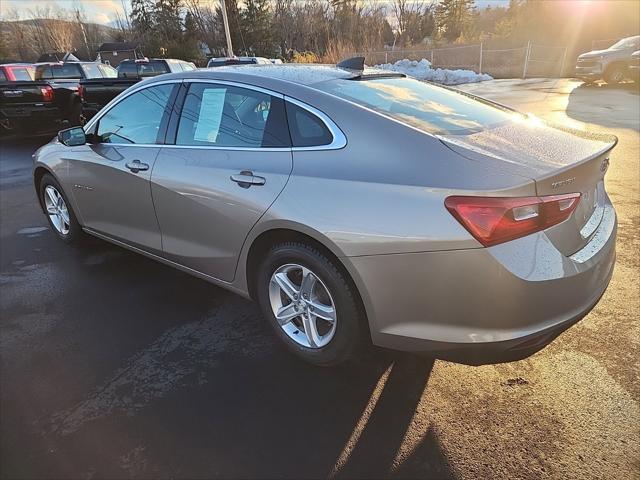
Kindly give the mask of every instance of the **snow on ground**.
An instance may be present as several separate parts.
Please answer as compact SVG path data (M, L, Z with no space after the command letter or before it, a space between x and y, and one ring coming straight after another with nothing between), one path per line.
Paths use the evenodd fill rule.
M430 62L425 59L419 61L404 59L396 62L376 65L376 68L398 72L402 73L420 80L426 80L447 85L455 85L485 81L494 79L490 75L477 73L471 70L453 70L437 68L433 69Z

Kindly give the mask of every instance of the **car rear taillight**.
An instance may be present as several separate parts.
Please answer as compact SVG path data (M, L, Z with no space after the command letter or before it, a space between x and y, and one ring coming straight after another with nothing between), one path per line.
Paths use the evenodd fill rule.
M79 86L78 84L78 88L77 92L79 97L81 101L84 101L84 87L80 84Z
M47 102L53 101L54 96L54 92L52 87L50 86L44 86L46 87L41 87L41 93L44 101Z
M506 197L449 196L445 200L445 206L456 219L483 245L487 247L525 236L538 231L546 229L567 219L575 209L580 199L580 192L571 194L536 197L522 197L518 198Z

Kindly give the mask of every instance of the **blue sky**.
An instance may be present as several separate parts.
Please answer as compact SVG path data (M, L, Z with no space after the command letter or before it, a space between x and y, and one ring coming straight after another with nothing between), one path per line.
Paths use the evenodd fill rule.
M102 24L110 24L115 20L117 11L122 15L123 9L123 2L127 9L130 9L130 0L0 0L0 16L4 17L9 11L13 9L17 10L21 18L29 18L30 11L39 7L54 6L59 6L68 9L72 9L79 6L83 9L89 21ZM477 7L483 8L488 5L495 6L501 5L508 6L508 0L476 0ZM215 4L218 0L199 0L204 4ZM388 2L388 0L373 0L381 2Z

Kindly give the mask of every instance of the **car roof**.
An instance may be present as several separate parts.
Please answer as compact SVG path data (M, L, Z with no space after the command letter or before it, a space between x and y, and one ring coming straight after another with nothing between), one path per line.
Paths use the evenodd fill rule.
M209 72L218 74L227 72L231 74L236 73L240 73L244 75L285 81L308 86L325 81L339 79L346 79L364 75L388 75L392 72L371 68L367 68L362 71L356 71L339 68L334 65L310 64L273 64L269 63L261 65L260 64L248 65L233 65L217 67L214 69L202 69L198 72Z
M148 78L140 82L140 86L151 86L156 83L185 80L220 81L226 81L245 84L270 90L299 99L312 91L323 96L329 95L316 86L322 82L344 79L351 79L358 80L368 78L391 77L405 77L405 75L378 69L366 68L362 71L339 68L334 65L304 64L269 64L259 65L225 66L199 69L183 72L168 73Z
M232 60L249 60L266 59L265 57L249 56L239 56L237 57L215 57L210 59L209 61L220 61L220 62Z
M60 61L61 62L40 62L33 64L36 66L51 66L64 65L75 64L79 65L96 64L101 64L100 62L92 61L68 61L64 62Z
M29 63L8 63L4 64L0 64L1 67L18 68L31 67L35 66L33 64Z

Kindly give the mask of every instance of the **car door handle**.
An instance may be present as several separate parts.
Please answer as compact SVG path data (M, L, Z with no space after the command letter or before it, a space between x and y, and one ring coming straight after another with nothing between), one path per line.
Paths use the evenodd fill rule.
M134 173L138 173L140 171L145 171L149 169L149 165L145 163L143 163L136 159L129 163L127 163L124 165Z
M266 179L264 177L256 176L250 171L243 171L238 174L232 175L230 177L231 180L239 184L240 187L244 188L248 188L253 185L263 185L266 183Z

